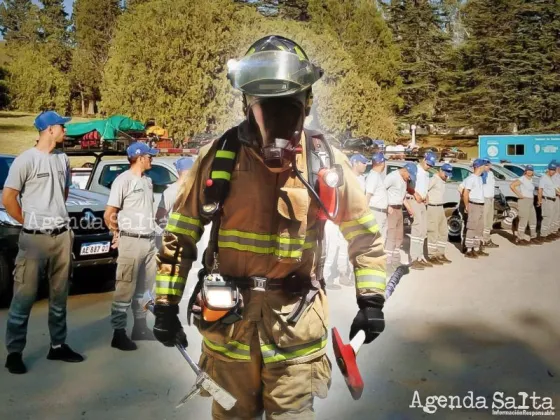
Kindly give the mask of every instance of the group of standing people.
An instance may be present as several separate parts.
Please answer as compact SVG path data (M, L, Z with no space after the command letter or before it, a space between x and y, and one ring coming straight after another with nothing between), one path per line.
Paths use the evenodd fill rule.
M429 170L436 165L436 155L429 151L417 164L409 162L385 176L386 170L386 158L382 152L373 155L371 160L372 166L371 171L364 177L368 161L362 154L355 154L350 159L351 166L360 183L370 209L374 215L381 235L384 239L384 247L387 260L387 271L392 272L402 263L400 250L404 239L404 223L403 208L407 211L412 221L410 240L409 267L419 270L452 262L446 257L447 235L447 221L443 206L444 202L445 184L451 176L452 168L448 163L442 165L437 173L430 179ZM327 242L324 276L328 287L332 289L339 289L341 284L350 286L354 284L347 274L352 272L345 250L346 243L334 224L327 223L325 234ZM332 276L335 265L340 276ZM427 253L424 247L427 240Z

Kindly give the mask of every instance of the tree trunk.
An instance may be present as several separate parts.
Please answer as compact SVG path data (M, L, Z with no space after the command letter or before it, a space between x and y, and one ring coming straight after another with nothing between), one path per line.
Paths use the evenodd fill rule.
M81 116L85 116L86 112L85 105L85 101L83 92L80 92L81 102Z
M95 115L95 111L96 101L92 99L91 98L88 102L88 115Z

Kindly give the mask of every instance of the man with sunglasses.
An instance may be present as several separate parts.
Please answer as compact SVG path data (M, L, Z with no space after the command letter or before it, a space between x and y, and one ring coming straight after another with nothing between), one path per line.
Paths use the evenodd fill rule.
M19 239L19 246L14 273L14 293L9 312L6 333L6 345L9 354L5 365L12 374L24 374L27 370L22 358L22 353L25 348L29 315L37 294L41 273L46 271L49 281L49 311L48 320L51 344L47 359L52 360L61 360L67 362L82 362L84 357L74 352L65 342L67 333L66 316L68 285L72 255L73 234L69 227L69 217L65 203L71 183L70 166L68 157L55 149L64 141L65 131L64 125L71 119L61 116L52 110L39 114L34 124L40 135L36 145L20 154L14 161L10 168L3 192L3 203L6 210L11 217L23 225Z
M104 216L105 222L113 234L113 248L118 248L119 252L117 263L116 283L111 312L111 322L114 332L111 346L124 351L137 350L135 340L155 340L153 335L146 325L146 311L142 304L143 297L146 291L152 290L156 274L156 255L157 251L153 205L154 201L152 180L144 174L151 168L152 157L158 153L143 142L136 142L128 147L127 154L130 165L130 169L117 176L113 183ZM131 304L134 317L134 325L130 339L126 334L127 311Z

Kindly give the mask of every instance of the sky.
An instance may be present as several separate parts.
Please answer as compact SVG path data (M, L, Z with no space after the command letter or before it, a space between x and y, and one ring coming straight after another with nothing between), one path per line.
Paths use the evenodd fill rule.
M74 0L64 0L64 3L65 9L69 16L71 15L72 11L72 7ZM37 4L40 2L37 0L33 0L33 3Z

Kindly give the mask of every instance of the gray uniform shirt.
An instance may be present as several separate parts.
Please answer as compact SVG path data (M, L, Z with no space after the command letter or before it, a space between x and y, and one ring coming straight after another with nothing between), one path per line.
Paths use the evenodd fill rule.
M545 175L541 176L539 184L539 188L543 188L543 196L546 197L551 198L555 198L556 196L556 186L553 180L548 174L543 174Z
M428 203L435 205L443 204L444 198L445 188L446 190L445 182L441 179L439 175L434 175L430 180L428 190Z
M399 170L395 170L386 176L384 181L384 185L387 191L388 201L388 205L402 205L407 189L407 184L400 174Z
M483 181L481 177L474 174L472 174L464 180L464 188L470 191L469 196L469 201L476 203L484 203Z
M172 210L178 194L180 184L179 180L169 186L162 194L158 208L165 209L168 215L170 214Z
M68 225L69 219L64 196L65 189L71 185L70 164L66 154L56 151L49 153L42 152L35 148L31 148L20 154L11 165L4 187L20 191L21 203L24 220L23 228L32 229L52 229Z
M114 207L119 208L118 219L119 230L126 232L138 234L150 234L154 232L155 226L153 207L154 198L153 195L153 187L151 179L145 175L138 177L129 170L121 174L114 180L107 205Z

